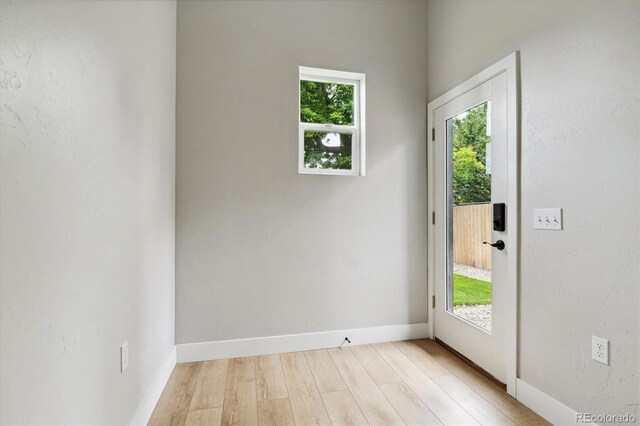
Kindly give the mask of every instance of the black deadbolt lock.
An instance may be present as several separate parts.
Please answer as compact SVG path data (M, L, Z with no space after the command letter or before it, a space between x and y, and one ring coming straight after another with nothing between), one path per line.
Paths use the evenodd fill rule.
M493 230L495 231L504 232L506 228L505 224L506 220L505 211L505 203L493 203Z

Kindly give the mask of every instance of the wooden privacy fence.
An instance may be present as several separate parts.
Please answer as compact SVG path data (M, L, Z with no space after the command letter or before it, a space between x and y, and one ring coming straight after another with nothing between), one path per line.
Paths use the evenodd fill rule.
M473 204L453 206L453 251L454 263L468 265L487 270L491 270L491 246L481 244L484 241L491 241L491 228L492 220L490 203L484 203L482 204Z

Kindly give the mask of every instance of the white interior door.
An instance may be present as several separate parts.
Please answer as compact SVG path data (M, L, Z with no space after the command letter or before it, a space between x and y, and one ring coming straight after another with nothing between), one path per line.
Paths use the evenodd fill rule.
M509 234L517 231L517 224L507 222L506 211L514 200L509 199L507 73L502 72L434 109L433 183L431 188L434 192L433 205L436 219L434 226L434 278L435 288L434 335L481 367L503 383L507 383L508 334L510 330L511 313L515 307L510 306L513 283L508 269L516 250L511 250ZM506 228L501 232L499 224L494 227L494 206L498 203L505 203L505 213L502 218ZM500 240L506 245L502 250L482 243L495 243Z

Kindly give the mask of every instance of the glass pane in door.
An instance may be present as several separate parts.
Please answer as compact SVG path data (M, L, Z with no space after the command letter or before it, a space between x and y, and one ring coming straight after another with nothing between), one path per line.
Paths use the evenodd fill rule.
M447 311L490 333L491 331L492 288L491 281L491 247L481 243L491 240L492 221L491 188L491 108L490 101L481 104L447 120L448 216L448 278Z

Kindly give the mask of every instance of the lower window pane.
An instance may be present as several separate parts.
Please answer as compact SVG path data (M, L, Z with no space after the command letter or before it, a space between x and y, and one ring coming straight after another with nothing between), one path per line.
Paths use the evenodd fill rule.
M333 132L311 131L304 131L304 162L305 168L320 169L335 169L352 170L352 134L345 134Z

